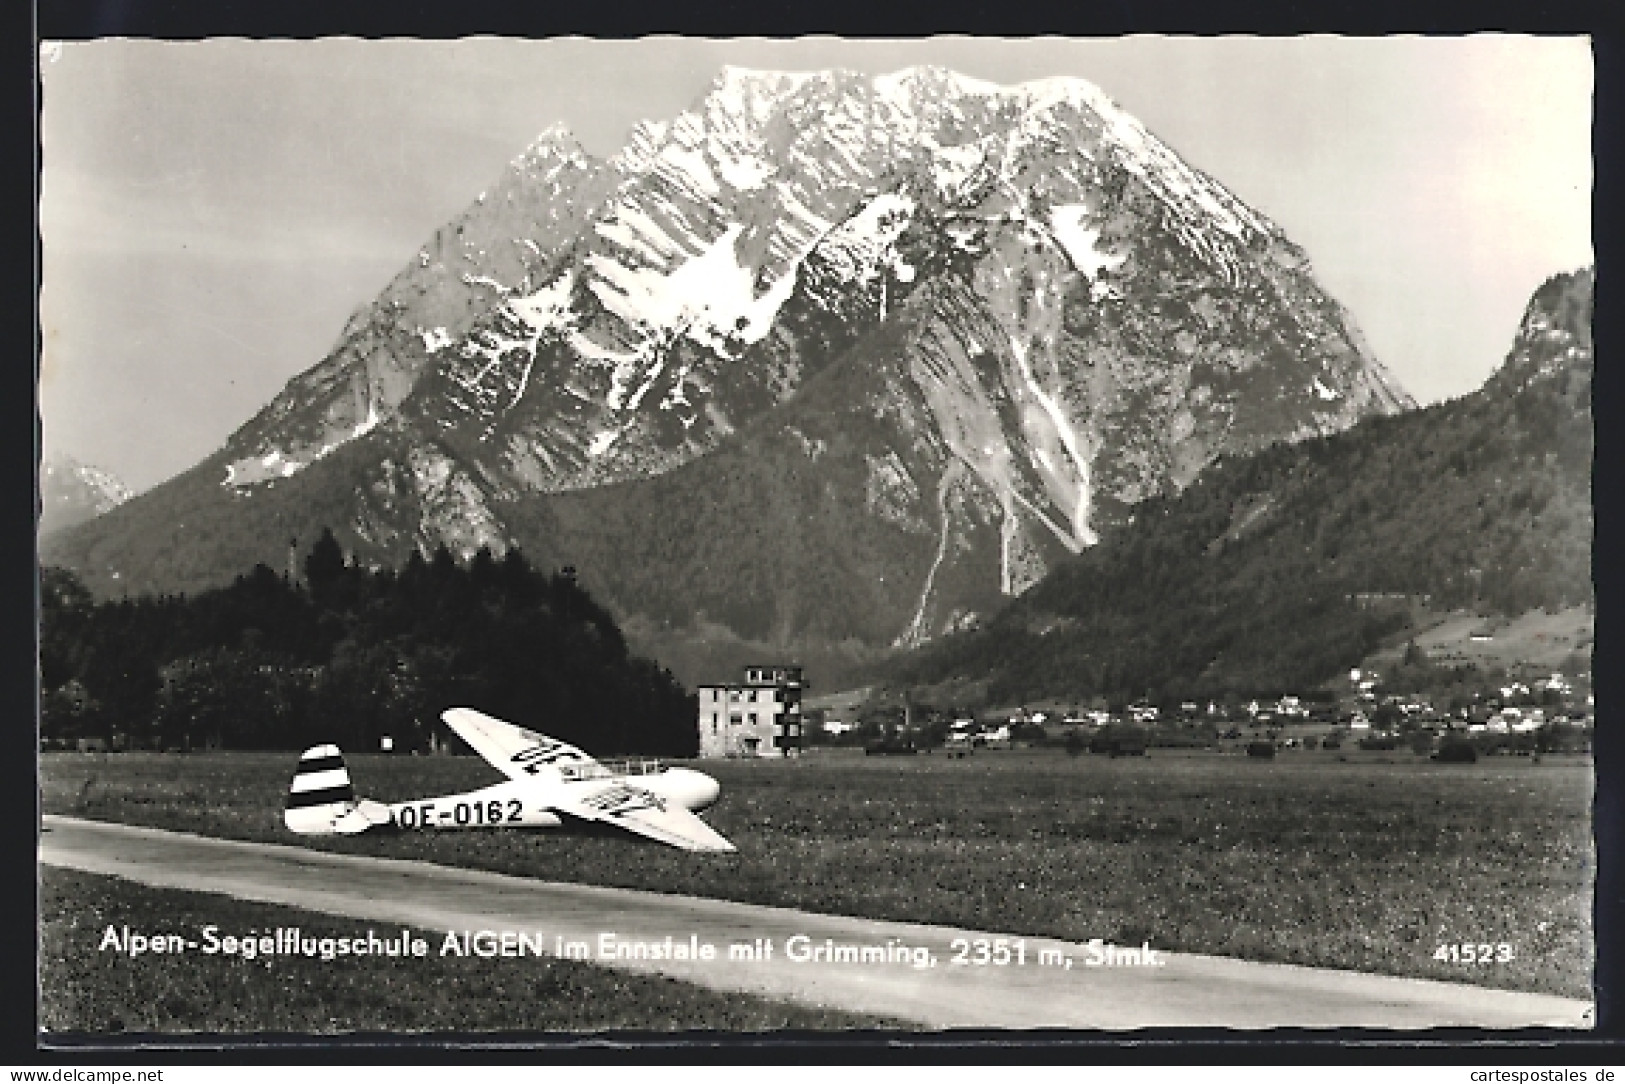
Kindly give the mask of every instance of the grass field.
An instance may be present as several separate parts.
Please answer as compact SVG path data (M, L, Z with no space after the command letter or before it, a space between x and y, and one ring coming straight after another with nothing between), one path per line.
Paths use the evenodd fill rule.
M365 956L329 961L303 956L269 956L251 960L220 954L130 955L98 950L108 925L151 935L174 932L195 940L204 925L218 925L221 935L297 927L303 937L359 937L374 929L381 940L399 934L399 929L206 894L151 888L107 877L43 867L41 893L40 1025L46 1031L91 1033L262 1032L304 1033L696 1031L853 1030L906 1026L876 1017L781 1004L749 995L717 992L659 976L622 973L568 960L530 957L497 962L474 957L438 956L433 942L425 958Z
M515 832L406 834L306 841L329 850L421 859L529 876L700 895L870 917L945 923L1020 934L1108 940L1258 960L1334 967L1588 997L1591 965L1591 767L1581 759L1486 758L1472 765L1443 765L1409 754L1284 754L1274 760L1154 751L1146 758L1111 759L1022 752L985 753L964 760L818 755L795 762L705 762L723 784L722 800L706 817L740 847L737 854L705 857L626 840ZM90 755L46 754L41 779L45 811L264 841L295 842L279 821L294 755ZM496 780L494 771L474 759L350 757L357 792L386 801L434 795ZM1433 959L1441 944L1511 943L1511 963L1468 966Z
M1398 664L1408 643L1415 642L1435 663L1456 666L1470 663L1486 669L1526 665L1555 670L1566 669L1568 659L1577 652L1589 657L1594 641L1595 615L1582 606L1553 611L1536 610L1513 618L1487 618L1464 610L1432 615L1423 628L1365 659L1361 667L1383 669ZM1489 633L1489 639L1473 639L1479 633Z

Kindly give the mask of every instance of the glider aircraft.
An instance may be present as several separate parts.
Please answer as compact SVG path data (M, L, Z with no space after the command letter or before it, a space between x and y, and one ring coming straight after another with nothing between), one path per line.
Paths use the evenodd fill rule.
M466 793L397 803L357 800L338 746L318 745L303 752L286 803L284 818L289 831L307 835L358 834L372 829L431 830L489 828L614 828L685 850L725 852L736 848L695 814L716 802L721 787L713 778L696 770L647 762L612 767L599 762L576 747L467 708L451 708L441 718L486 761L507 776L507 781Z

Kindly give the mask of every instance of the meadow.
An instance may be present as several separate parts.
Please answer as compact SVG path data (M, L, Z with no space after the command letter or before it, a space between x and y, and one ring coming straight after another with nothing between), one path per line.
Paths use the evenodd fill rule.
M700 856L630 840L510 831L298 839L282 829L281 812L294 754L45 754L40 777L45 812L486 869L531 877L699 895L859 916L951 924L1010 933L1113 941L1265 961L1332 967L1591 997L1592 770L1588 759L1490 757L1473 764L1439 764L1411 754L1285 753L1271 761L1201 751L1119 759L1017 750L951 760L941 755L888 758L823 753L788 762L707 761L698 766L720 779L723 797L706 818L740 848L736 855ZM496 772L474 758L348 757L358 793L385 801L430 796L497 781ZM1471 965L1434 958L1440 947L1464 942L1510 944L1511 961Z
M297 955L245 958L223 954L129 955L99 950L107 926L197 939L204 925L218 925L221 935L295 927L309 939L364 937L369 927L352 920L204 894L148 887L108 877L43 867L41 888L40 1025L46 1032L91 1034L192 1033L389 1034L420 1032L634 1032L844 1030L906 1026L872 1016L784 1004L744 994L718 992L664 977L614 971L575 961L532 957L502 962L429 953L425 958L351 956L334 963ZM398 935L398 927L376 927L380 939Z

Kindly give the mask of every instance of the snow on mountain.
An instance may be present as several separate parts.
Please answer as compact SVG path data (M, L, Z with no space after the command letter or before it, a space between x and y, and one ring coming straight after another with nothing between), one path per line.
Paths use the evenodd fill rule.
M493 318L492 308L513 293L529 294L576 235L585 216L613 181L600 162L591 161L562 127L549 128L511 162L503 177L459 217L437 232L377 298L351 316L333 352L320 364L293 380L275 400L230 439L222 484L240 490L288 476L333 450L371 431L373 424L395 418L424 375L449 357L463 355L467 340L481 331L474 325Z
M355 543L381 561L444 542L459 552L561 544L540 525L573 494L606 502L683 471L663 492L705 495L732 508L763 500L717 454L748 446L814 492L829 520L872 520L862 572L821 565L810 577L863 576L873 596L841 617L788 581L762 600L774 616L748 619L783 639L813 628L835 639L913 643L962 624L1033 582L1061 556L1088 546L1146 496L1180 488L1217 457L1340 428L1411 404L1366 348L1345 311L1315 284L1306 256L1273 224L1175 154L1090 82L1065 76L1006 88L929 66L871 78L848 72L777 73L729 67L679 116L642 122L608 161L593 160L560 128L544 132L462 215L437 233L374 302L355 313L329 357L294 381L205 465L230 507L326 480L352 494ZM730 520L714 519L709 568L729 565L749 545ZM624 604L636 608L688 573L672 568ZM691 541L672 538L661 557L618 550L612 561L658 562ZM599 588L612 598L625 569L601 568ZM732 605L689 595L670 610Z

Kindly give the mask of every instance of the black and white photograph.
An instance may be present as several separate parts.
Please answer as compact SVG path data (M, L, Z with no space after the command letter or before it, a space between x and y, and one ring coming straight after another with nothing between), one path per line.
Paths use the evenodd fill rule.
M39 41L39 1043L368 1036L556 1041L559 1037L1239 1034L1289 1029L1590 1035L1594 1018L1593 43L1585 36L1482 33L1456 36L743 38L98 38Z

